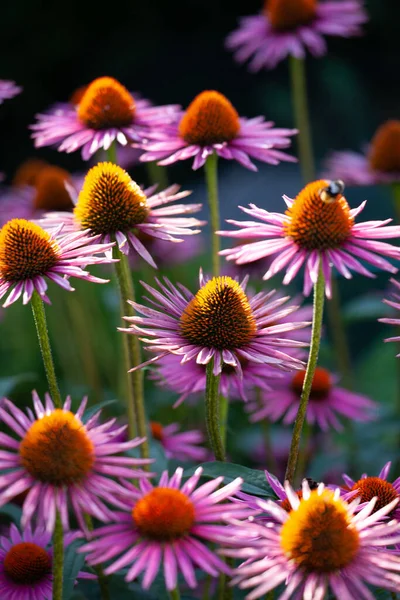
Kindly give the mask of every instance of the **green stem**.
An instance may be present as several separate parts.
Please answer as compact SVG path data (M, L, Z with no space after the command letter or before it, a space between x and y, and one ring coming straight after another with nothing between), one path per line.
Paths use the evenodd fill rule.
M62 401L56 377L47 326L45 311L43 302L38 293L35 291L32 296L31 303L33 314L43 361L50 393L55 406L58 408L62 408Z
M339 372L341 376L341 382L344 387L348 389L352 389L351 361L349 345L341 313L340 304L340 298L338 285L336 277L332 277L332 298L327 304L327 312L333 343L335 350L335 355Z
M227 437L228 413L229 411L229 399L221 394L219 396L220 425L220 433L223 447L226 451Z
M170 591L169 593L171 600L180 600L181 596L180 595L179 589L177 586L175 589Z
M93 567L96 573L100 590L100 596L101 600L111 600L108 583L108 577L104 575L103 567L101 563ZM92 532L94 528L92 519L90 515L86 514L84 517L89 531ZM90 540L90 536L87 536L88 541Z
M210 592L212 581L212 577L211 575L207 575L204 583L204 587L202 596L202 600L209 600L210 598Z
M138 435L141 437L147 437L146 421L144 403L143 373L140 368L132 373L127 373L128 383L127 409L128 417L128 430L131 437ZM119 262L114 263L119 286L120 294L121 317L134 315L134 309L128 300L135 301L135 296L133 283L127 257L116 247L114 247L113 254L114 258L118 258ZM125 367L127 372L133 367L141 364L141 351L139 339L135 335L124 334L124 347ZM142 458L149 458L149 446L147 440L140 445L140 449Z
M220 375L216 376L213 373L214 358L208 364L206 370L206 391L205 395L206 423L208 435L211 448L217 461L225 461L225 451L221 435L219 397L219 391Z
M307 96L307 90L305 70L305 60L290 56L289 60L292 98L294 106L295 122L298 130L299 128L298 143L300 163L304 181L307 183L315 179L315 172L309 116Z
M315 370L317 365L320 343L323 315L325 288L325 283L321 263L316 284L314 286L314 293L313 316L311 341L307 366L300 401L299 407L294 426L288 462L285 477L290 483L293 483L296 471L297 464L302 431L305 418Z
M212 272L215 277L219 276L220 272L220 258L219 254L220 248L220 238L216 233L220 228L218 189L218 174L217 172L218 156L215 152L207 158L207 159L204 167L208 194L208 200L210 213L211 235L212 265Z
M114 141L111 145L106 152L107 160L112 163L117 164L118 164L117 157L117 143Z
M61 519L57 510L55 526L53 537L53 591L52 596L53 600L62 600L63 592L63 573L64 551L63 529Z
M301 478L306 477L307 464L308 460L308 451L311 435L311 428L310 424L306 421L304 425L303 432L303 437L301 447L299 451L299 454L297 468L297 472Z
M154 162L146 162L146 170L150 185L158 184L160 191L168 187L168 178L167 171L166 167L161 166Z

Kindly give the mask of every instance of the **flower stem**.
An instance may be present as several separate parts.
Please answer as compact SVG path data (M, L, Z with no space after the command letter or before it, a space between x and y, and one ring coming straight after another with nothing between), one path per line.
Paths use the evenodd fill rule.
M392 189L393 204L396 216L396 219L399 224L400 222L400 183L393 183L391 187Z
M167 171L166 167L161 166L154 162L145 162L148 179L150 184L151 185L158 184L160 189L164 189L168 187L168 178Z
M222 441L223 447L226 451L227 435L228 416L229 408L229 398L221 394L219 396L219 401L220 423L220 433Z
M116 142L113 142L106 152L107 158L108 161L115 164L118 164L117 157L117 146Z
M177 587L173 590L172 590L169 592L171 600L180 600L181 596L180 595L179 588Z
M45 311L43 302L38 293L35 291L32 296L31 303L37 333L43 361L50 393L52 399L56 408L62 408L62 401L56 377L47 326Z
M296 126L299 130L298 143L300 163L304 180L307 184L315 178L315 172L309 116L307 94L307 90L304 59L300 59L290 56L289 60L292 98L293 100Z
M138 369L132 373L127 373L128 383L127 407L128 419L128 429L130 437L135 437L137 434L141 437L147 437L146 421L144 403L143 374L142 370ZM120 293L121 318L125 315L133 316L134 312L132 305L128 303L128 300L135 301L135 295L133 283L127 257L115 246L113 250L113 254L114 258L118 258L119 262L114 263L117 276ZM125 367L127 372L133 367L141 364L141 352L140 343L137 337L132 335L124 335L124 349ZM147 440L140 445L140 449L142 458L149 458L149 448Z
M53 591L52 596L53 600L62 600L63 592L63 573L64 551L63 529L61 519L57 510L54 533L53 534Z
M323 316L325 289L325 283L321 263L316 284L314 286L314 294L313 315L311 341L307 366L300 401L299 407L294 426L288 462L286 470L285 479L292 483L294 479L297 465L302 431L305 418L314 375L317 364L319 351Z
M340 298L338 285L336 277L332 277L332 296L331 300L327 302L327 312L333 344L335 349L335 356L337 361L337 365L341 378L342 385L348 389L352 389L351 360L349 346L340 308Z
M220 229L219 207L218 192L218 174L217 172L218 156L215 152L207 158L207 159L204 167L208 194L208 200L210 213L211 235L212 265L212 271L214 276L219 276L220 272L220 258L219 254L220 248L220 237L214 233Z
M206 418L206 423L208 436L211 448L217 461L225 461L225 450L221 434L220 418L219 391L220 375L216 376L213 373L214 358L207 364L206 373L206 391L205 396Z

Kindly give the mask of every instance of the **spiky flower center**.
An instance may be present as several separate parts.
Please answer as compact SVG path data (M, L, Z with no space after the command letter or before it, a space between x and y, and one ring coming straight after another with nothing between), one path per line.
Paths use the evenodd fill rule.
M340 193L332 196L327 192L332 182L321 180L308 184L298 195L295 199L292 206L285 212L288 218L284 225L284 233L302 248L309 250L321 250L334 249L339 247L348 239L355 220L351 217L349 205L344 197Z
M155 439L159 441L162 441L164 437L163 433L163 429L162 425L158 422L151 421L150 424L150 428L153 439Z
M386 172L400 172L400 120L390 120L383 124L376 132L372 140L369 156L369 161L372 168L379 171Z
M239 115L229 100L223 95L216 91L204 91L195 97L187 109L179 124L179 135L189 144L206 146L230 141L236 137L239 131L240 127Z
M74 90L69 99L69 102L74 105L77 106L79 105L88 87L88 85L87 84L79 87Z
M155 488L144 496L137 502L132 511L133 520L140 533L143 537L158 541L170 541L180 538L189 533L195 521L195 511L193 503L184 493L177 489L160 487Z
M22 281L33 278L40 275L45 275L50 269L56 265L59 259L60 251L58 244L52 239L50 234L37 225L23 219L13 219L4 225L0 232L0 277L7 281Z
M56 486L66 486L80 483L88 475L95 461L94 446L88 435L85 426L72 412L56 409L49 414L35 421L28 430L20 445L19 451L22 464L31 476L36 480Z
M352 526L346 509L346 505L340 498L335 500L333 491L325 490L320 496L315 489L308 500L302 499L297 510L292 510L282 527L281 534L281 546L287 557L295 562L306 572L331 573L343 568L350 564L356 555L359 547L359 534Z
M359 497L362 503L371 501L375 497L377 497L377 501L374 508L374 512L385 506L397 498L399 498L399 494L391 483L378 477L366 477L356 482L351 489L354 490L358 490L356 497Z
M325 368L317 367L314 374L310 396L311 400L324 400L332 388L332 381L330 373ZM299 371L293 376L291 384L292 390L300 397L302 390L306 371L304 370Z
M317 9L317 0L265 0L264 11L274 30L283 31L289 31L295 29L300 26L309 24L315 18Z
M46 550L34 543L28 542L22 542L13 546L7 553L4 558L3 566L6 577L16 584L21 585L33 586L51 574L52 562L50 557Z
M83 229L89 229L95 234L112 234L118 231L127 231L144 222L149 214L146 196L138 185L130 178L129 174L120 167L112 163L100 163L90 169L87 174L74 211L75 217Z
M222 276L211 279L200 289L184 310L180 320L180 333L189 343L194 345L221 350L231 350L242 347L248 344L254 336L257 330L256 321L247 297L240 284L228 276Z
M133 121L135 114L135 103L133 97L125 87L112 77L102 77L95 80L88 85L82 96L77 109L78 118L88 127L98 130L114 127L121 127L130 125Z
M35 184L36 190L36 195L34 201L34 208L40 210L72 211L74 205L68 192L64 184L71 182L69 173L65 170L56 166L46 166L38 173Z
M35 158L30 158L25 161L19 166L14 175L13 180L13 185L18 186L35 186L40 171L48 166L47 162L43 160Z

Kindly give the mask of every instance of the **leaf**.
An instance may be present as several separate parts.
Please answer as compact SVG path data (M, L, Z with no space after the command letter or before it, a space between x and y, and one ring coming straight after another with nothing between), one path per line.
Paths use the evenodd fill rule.
M106 400L97 404L92 406L85 411L82 418L83 423L87 423L88 420L95 414L100 410L110 405L114 404L118 401L114 399L110 400Z
M266 479L264 472L260 470L251 469L237 464L216 461L214 462L204 463L200 465L203 469L202 477L205 479L214 479L220 476L224 476L224 483L228 483L239 477L243 478L244 483L242 484L241 491L258 496L275 498L275 497ZM190 477L198 467L194 467L184 471L184 477Z
M168 469L168 462L165 453L164 449L159 441L151 439L149 441L149 449L150 457L155 460L149 467L150 471L156 473L156 475L160 476L162 472ZM138 458L140 457L140 445L139 447L129 450L126 453L131 456Z
M85 554L77 552L84 542L83 540L76 540L67 546L65 550L64 559L63 584L63 600L69 600L74 592L74 588L77 577L85 562Z
M0 378L0 398L4 397L12 391L19 384L26 381L33 381L37 377L32 373L19 374L21 375L12 376L4 378Z
M21 508L18 506L14 504L6 504L0 507L0 515L5 515L11 519L11 520L17 524L19 524L21 520L22 512Z

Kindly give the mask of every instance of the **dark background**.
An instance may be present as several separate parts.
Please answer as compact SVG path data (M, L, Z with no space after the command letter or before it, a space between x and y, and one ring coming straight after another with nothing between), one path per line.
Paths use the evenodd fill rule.
M37 112L44 110L56 101L67 100L75 88L103 75L115 76L131 90L137 90L156 103L179 103L185 106L202 89L214 88L227 95L243 116L265 115L281 126L290 126L292 122L286 61L273 71L263 71L256 75L248 73L245 66L236 66L230 53L224 50L224 38L236 27L238 16L257 13L261 6L261 0L154 0L139 2L134 0L104 3L88 1L46 2L27 0L12 0L2 6L0 79L13 79L24 88L24 93L1 107L0 129L3 142L0 146L0 166L10 175L21 160L32 154L33 148L27 130ZM387 118L399 117L400 60L399 51L400 2L396 0L367 0L366 4L370 17L365 36L358 39L328 38L329 54L321 60L308 59L309 84L316 149L319 157L329 148L357 147L368 140L379 123ZM54 150L42 150L39 154L72 169L80 167L79 155L55 155Z

